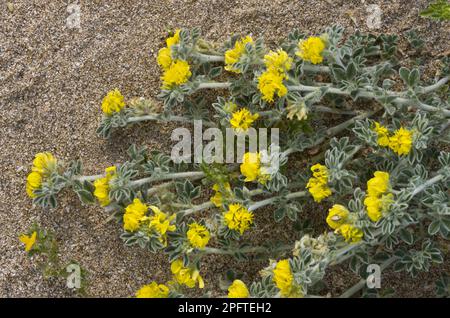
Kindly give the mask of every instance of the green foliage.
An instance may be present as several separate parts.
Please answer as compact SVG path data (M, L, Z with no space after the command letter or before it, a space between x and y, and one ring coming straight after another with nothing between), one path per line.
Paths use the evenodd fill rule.
M437 0L429 5L426 9L420 12L420 16L429 18L442 21L446 21L450 20L450 3L446 0Z

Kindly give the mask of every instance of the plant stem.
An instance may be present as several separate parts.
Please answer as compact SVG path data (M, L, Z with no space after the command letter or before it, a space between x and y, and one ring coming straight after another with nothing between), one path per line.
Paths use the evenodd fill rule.
M234 254L238 252L245 254L252 253L266 253L271 250L266 247L262 246L251 246L249 247L245 247L237 249L232 249L226 250L215 248L210 247L206 247L201 250L202 253L207 254L211 254L230 255ZM281 251L290 250L292 249L292 245L283 245L278 247L274 248L274 251Z
M127 123L132 123L151 120L166 122L171 121L184 122L191 123L195 120L181 116L177 116L173 115L166 117L161 117L161 115L157 114L147 114L149 115L137 116L135 117L131 117L127 119ZM215 123L208 121L203 121L202 119L202 125L206 126L207 127L217 127Z
M354 285L339 296L339 298L348 298L350 297L363 288L367 283L366 279L361 279L358 283ZM393 256L381 264L380 266L381 272L392 264L397 260L397 256Z
M282 198L282 196L276 196L260 201L259 201L249 206L248 210L251 211L258 209L267 205L273 204L276 200L277 199ZM306 191L300 191L296 192L290 193L283 197L287 200L290 200L306 196Z
M189 209L187 209L179 212L177 213L182 214L182 217L184 217L188 215L214 207L214 205L213 203L208 201L209 202L204 202L203 204L197 205ZM256 189L249 192L250 197L253 196L258 195L263 193L263 190L261 189Z
M222 55L209 55L201 53L196 53L195 52L194 57L198 58L203 62L223 62L224 60L224 56Z
M226 89L230 88L231 84L232 83L226 82L208 82L206 83L200 83L198 87L198 89Z
M355 115L359 114L355 111L351 110L342 110L325 106L319 105L314 105L311 111L315 112L326 113L342 115ZM269 117L278 112L274 111L260 111L262 112L258 112L259 116L262 117Z
M165 181L165 180L182 179L180 178L186 179L204 177L204 172L200 171L189 171L191 172L187 172L171 173L162 175L154 177L154 176L149 177L136 180L130 182L130 186L133 187L137 187L150 182Z
M436 112L440 110L433 106L425 104L417 100L406 98L398 97L405 94L401 92L388 92L388 96L396 97L391 103L402 104L408 104L416 105L420 108L427 111ZM311 92L316 90L318 88L315 86L309 86L299 84L301 85L289 86L287 87L289 91L294 91ZM331 86L331 84L327 84L328 90L326 93L330 93L343 96L349 96L350 92L336 88ZM366 90L361 90L358 97L373 99L379 99L374 93ZM448 79L446 80L427 87L422 88L423 91L430 92L436 89L445 84ZM442 111L446 116L450 116L450 110L443 109Z
M82 182L87 181L95 181L97 179L104 177L104 175L102 174L98 175L84 176L81 176L75 177L75 180Z
M416 195L424 190L428 187L444 179L444 176L441 174L439 174L434 177L428 180L427 181L416 188L414 190L411 195L411 197L415 196Z
M418 93L424 94L437 90L444 85L450 80L450 77L448 76L441 79L437 82L435 84L420 88L420 92Z

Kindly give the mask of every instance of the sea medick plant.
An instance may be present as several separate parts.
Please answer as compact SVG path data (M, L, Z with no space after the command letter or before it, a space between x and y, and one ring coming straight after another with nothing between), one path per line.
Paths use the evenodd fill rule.
M221 282L229 297L320 297L320 283L329 267L345 263L362 279L339 296L349 297L364 289L369 264L379 264L382 270L390 266L414 275L444 260L438 237L448 240L450 231L449 201L450 155L443 145L450 140L449 57L441 59L441 70L429 81L418 68L405 66L397 52L398 35L355 34L345 37L343 27L334 26L315 36L308 36L298 31L292 31L278 48L266 48L262 38L234 36L224 44L214 44L202 39L199 29L177 30L167 38L165 45L158 53L157 62L163 72L160 99L164 105L161 111L156 100L141 98L126 99L117 89L110 91L101 102L103 117L97 133L104 137L112 137L112 130L138 122L153 121L193 122L201 119L205 128L231 129L238 134L246 134L251 128L278 128L283 136L280 145L244 153L239 164L207 163L176 163L167 154L130 146L128 161L107 168L99 175L83 176L81 162L62 163L49 153L37 154L27 181L27 192L36 204L46 207L56 207L58 193L67 188L72 188L84 203L99 203L124 228L121 237L127 246L137 245L154 253L166 253L171 264L172 279L164 283L152 282L137 291L136 297L183 297L196 287L205 290L204 296L212 296L201 274L203 260L213 253L243 260L255 258L266 260L268 265L260 271L261 280L245 283L241 275L230 270ZM259 210L272 210L275 224L286 218L306 226L309 217L304 209L306 203L326 207L328 212L324 219L330 229L317 236L302 230L301 238L287 243L275 241L259 245L252 244L252 233L258 225ZM210 101L202 95L203 90L218 91L215 101ZM306 163L305 167L293 169L289 161L296 162L300 156ZM409 39L417 46L422 43L417 33L408 33ZM275 155L279 158L280 169L272 170L270 164Z

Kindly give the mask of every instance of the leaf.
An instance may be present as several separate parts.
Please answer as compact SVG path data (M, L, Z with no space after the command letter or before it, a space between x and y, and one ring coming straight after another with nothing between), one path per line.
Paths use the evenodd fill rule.
M404 82L404 83L408 85L409 75L410 74L409 69L405 68L406 67L401 67L399 71L399 74L401 78Z
M95 199L91 192L88 191L83 189L81 189L76 192L79 198L82 202L87 204L96 202L95 201Z
M274 218L276 222L279 222L285 217L286 211L285 207L283 207L276 209L274 212Z
M220 75L221 75L222 71L222 67L215 67L211 69L209 73L209 76L211 79L216 77Z
M424 10L420 12L420 16L424 17L428 17L432 19L441 20L441 21L450 20L450 3L446 0L437 0L436 2L432 3Z
M429 226L428 229L428 233L431 235L436 235L434 234L438 233L440 227L440 223L439 220L437 220L433 221Z
M414 243L414 239L412 234L406 229L402 229L399 234L400 234L400 238L406 243L410 245Z
M418 69L416 68L409 73L408 80L408 86L413 87L417 85L420 78L420 74Z

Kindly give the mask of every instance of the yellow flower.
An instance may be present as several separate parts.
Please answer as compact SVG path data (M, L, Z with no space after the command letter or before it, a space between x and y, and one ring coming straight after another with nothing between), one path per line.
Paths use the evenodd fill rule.
M166 39L166 44L169 49L172 45L178 44L180 39L180 29L176 29L174 35Z
M172 224L176 217L176 215L170 215L161 211L158 207L154 206L150 206L150 209L153 211L154 215L149 217L144 218L144 220L149 220L149 227L154 230L159 234L160 238L159 237L160 242L166 245L167 243L167 239L166 232L172 232L176 230L176 225Z
M321 164L316 164L311 167L311 171L313 172L313 177L322 181L323 182L327 182L328 180L328 170L326 166Z
M30 236L24 235L19 236L19 240L24 244L25 244L25 251L28 252L31 250L35 243L37 238L37 233L35 230Z
M165 72L162 77L163 85L163 89L169 89L174 86L183 84L188 81L192 74L188 62L181 60L175 60Z
M268 70L277 72L281 74L285 73L290 70L292 66L293 60L291 57L289 57L287 53L281 49L280 49L275 52L274 51L270 51L267 55L264 56L264 61L265 65Z
M29 197L31 198L35 198L36 197L36 193L35 195L34 190L38 189L41 187L42 183L42 177L40 173L32 171L27 177L26 191Z
M244 154L240 168L241 173L246 177L244 180L246 182L258 181L259 183L264 184L270 179L270 175L263 171L267 171L261 167L261 157L260 153L252 153L248 152Z
M225 70L237 73L241 73L238 69L234 68L233 65L238 62L244 53L246 44L249 43L253 44L253 39L249 36L244 37L246 38L241 38L240 40L236 41L233 49L230 49L225 52Z
M203 225L196 223L193 223L189 224L189 229L187 232L187 237L190 244L195 248L204 248L208 243L210 239L210 234L206 227Z
M299 286L294 285L294 279L290 265L288 259L278 261L273 271L273 280L278 289L280 290L281 296L286 297L301 297L303 296L301 292Z
M394 135L389 138L389 147L396 153L400 156L409 154L410 151L412 146L412 132L402 127L401 128L395 131Z
M26 191L29 197L34 198L36 197L34 190L41 188L44 178L50 176L52 172L56 170L57 166L57 160L51 153L47 152L44 152L36 154L32 164L32 172L27 176Z
M94 195L98 200L101 206L106 206L110 203L109 194L109 190L110 188L109 183L114 177L115 179L116 170L116 166L112 166L105 169L106 174L105 177L95 180L94 183L95 190L94 191Z
M254 216L252 212L251 212L245 207L239 204L231 204L228 211L224 215L224 221L229 229L238 231L242 235L253 223Z
M364 201L366 208L368 216L373 222L377 222L378 220L382 218L383 214L387 213L391 204L393 201L393 193L388 193L390 189L389 173L381 171L376 171L373 178L370 179L367 183L367 195Z
M376 222L382 218L384 213L386 213L389 209L390 205L393 201L393 194L391 193L387 193L389 194L381 195L381 197L371 196L367 196L364 201L364 205L366 206L367 213L369 218L374 222Z
M368 179L367 185L368 191L367 191L369 196L374 196L376 197L387 192L390 186L389 179L389 172L377 171L374 173L374 177L369 180Z
M136 292L136 298L167 298L169 294L169 289L166 285L162 284L158 284L155 282L150 283L152 284L145 285L140 289Z
M345 223L346 223L347 219L349 215L349 211L343 206L338 204L335 204L330 210L329 208L329 213L326 219L327 224L333 229L336 229Z
M267 70L258 77L258 84L257 86L262 95L263 100L269 102L273 102L275 93L279 97L285 96L287 93L287 89L283 82L285 75L276 71Z
M171 47L179 43L179 37L180 31L178 28L175 33L172 37L167 38L166 41L167 47L161 48L158 52L157 61L159 66L165 71L166 71L171 67L173 60L171 54Z
M320 164L316 164L311 167L311 171L313 172L313 177L309 179L308 183L307 183L306 187L310 193L313 197L315 202L321 202L325 198L331 195L331 189L327 186L328 180L328 170L326 166Z
M361 229L357 228L350 224L344 224L337 229L337 232L341 234L347 242L355 243L361 240L363 236L363 233Z
M378 145L385 147L389 145L389 130L384 126L377 122L375 122L375 127L372 129L377 133L378 137L377 141Z
M213 189L215 192L214 196L211 197L210 200L216 207L222 207L223 201L223 194L221 193L221 189L219 185L220 184L214 184L213 187ZM229 183L225 181L224 186L224 190L226 191L226 195L230 195L231 193L231 187Z
M323 58L322 54L327 44L319 37L309 37L307 40L303 40L298 43L298 50L295 54L304 60L308 61L314 64L318 64L322 62Z
M130 232L134 232L139 229L142 219L145 215L148 209L147 205L143 203L137 198L135 198L132 203L127 206L125 210L123 217L123 224L124 230Z
M103 113L109 116L116 112L120 112L125 106L124 98L123 96L118 89L113 89L115 90L110 91L104 98L101 106Z
M52 154L48 152L43 152L45 153L37 153L34 158L33 163L32 171L41 174L42 176L46 176L50 175L53 170L55 170L57 164L57 160L56 159Z
M158 65L165 71L169 69L172 63L171 49L166 47L165 48L161 48L158 53L157 60Z
M233 283L229 286L228 291L228 298L248 298L249 296L249 292L247 287L243 281L237 279L233 281Z
M188 268L183 266L183 260L175 260L171 265L171 271L174 276L175 281L181 285L185 285L190 288L194 288L197 283L198 283L199 288L204 288L204 282L202 278L199 274L199 271L192 268Z
M237 131L247 131L254 121L258 119L259 115L258 113L253 114L246 108L242 108L242 109L233 113L231 118L230 121L231 126Z
M242 174L246 177L245 181L248 182L254 181L258 178L260 170L260 155L257 153L252 153L248 152L244 154L242 163L240 166L240 170Z

